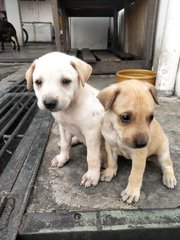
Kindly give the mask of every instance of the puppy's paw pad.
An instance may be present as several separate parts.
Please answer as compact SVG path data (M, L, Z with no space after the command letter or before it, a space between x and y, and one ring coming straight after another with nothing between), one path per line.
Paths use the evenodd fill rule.
M138 202L140 195L140 190L127 187L124 191L121 192L121 196L123 201L128 203L129 204L133 203L134 202Z
M59 167L60 168L64 166L64 165L67 161L67 159L63 159L59 156L61 155L57 155L51 162L51 166L54 167Z
M89 171L85 173L82 178L81 185L84 185L85 187L96 186L98 183L100 177L100 173L97 173Z
M171 172L165 172L163 176L163 184L169 188L172 189L177 185L177 181L173 173Z
M110 182L114 176L116 176L117 169L107 168L108 169L104 169L101 173L101 181Z

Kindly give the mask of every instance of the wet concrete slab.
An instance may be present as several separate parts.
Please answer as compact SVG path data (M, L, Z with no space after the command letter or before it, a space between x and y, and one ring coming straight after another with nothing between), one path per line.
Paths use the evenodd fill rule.
M81 144L72 147L70 155L70 161L62 168L51 168L51 160L59 153L59 149L57 143L59 140L59 135L57 123L53 123L52 129L40 168L29 201L27 209L27 213L44 212L51 212L63 210L74 211L72 210L83 211L101 210L124 209L161 209L178 208L180 205L180 160L179 162L180 154L180 112L177 110L180 109L180 101L176 98L168 98L160 97L160 104L156 109L156 116L169 138L171 155L174 163L174 168L177 181L177 185L175 189L171 190L165 187L162 183L162 174L159 166L156 157L151 157L147 163L142 185L140 200L137 204L128 205L121 200L120 193L126 187L131 168L131 161L120 157L118 162L119 167L117 176L109 183L101 182L95 187L86 188L80 185L82 175L87 171L86 152L86 147ZM95 75L90 78L89 83L100 89L114 82L114 76L110 75L96 76Z

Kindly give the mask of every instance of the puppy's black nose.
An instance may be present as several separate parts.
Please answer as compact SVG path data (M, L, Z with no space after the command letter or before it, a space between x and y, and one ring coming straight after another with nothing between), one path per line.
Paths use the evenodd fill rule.
M148 140L146 139L140 139L142 138L138 139L139 138L135 139L134 144L135 148L142 148L146 146L148 142Z
M57 100L56 100L52 98L48 98L50 99L45 99L43 103L44 103L44 105L48 110L52 110L55 109L55 108L57 104Z

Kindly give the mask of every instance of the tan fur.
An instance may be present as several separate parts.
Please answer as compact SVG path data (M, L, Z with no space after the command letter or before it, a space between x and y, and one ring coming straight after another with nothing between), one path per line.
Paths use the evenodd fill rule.
M88 64L85 63L81 60L77 58L73 57L72 58L71 63L74 68L75 68L78 73L79 79L83 87L84 85L86 80L89 79L90 76L92 72L92 67Z
M127 187L121 194L123 201L130 203L139 201L140 191L142 183L147 157L151 155L157 155L159 161L163 172L163 184L170 188L174 188L176 181L174 174L172 161L170 157L168 140L159 123L154 117L152 120L155 102L158 103L155 87L147 83L142 83L137 80L129 80L112 85L104 89L98 94L98 98L103 105L106 111L102 128L102 133L106 141L106 148L108 156L107 163L107 168L102 172L101 181L109 181L116 175L117 169L117 160L118 154L122 155L128 159L132 159L132 167Z
M25 75L25 76L27 83L27 88L29 91L32 87L33 83L33 74L36 64L35 66L35 61L34 61L26 72Z

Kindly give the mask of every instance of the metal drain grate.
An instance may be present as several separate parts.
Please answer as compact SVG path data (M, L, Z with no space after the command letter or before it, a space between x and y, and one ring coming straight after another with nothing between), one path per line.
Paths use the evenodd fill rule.
M33 184L35 178L42 158L51 127L52 119L51 115L38 109L36 102L36 98L32 90L30 93L26 89L26 81L20 78L19 83L15 84L5 92L0 92L0 223L0 240L15 240L18 230Z
M30 124L37 111L36 100L33 91L28 92L26 86L26 81L24 78L19 80L19 82L14 84L6 93L3 93L3 97L0 100L0 176L2 173L20 142L23 137L25 132Z
M7 164L13 153L17 147L25 132L32 120L34 116L37 111L36 103L36 99L34 95L30 94L28 95L22 94L18 95L12 94L8 94L3 100L0 104L0 157L1 161L0 168L0 175L3 171L3 170Z
M20 93L27 92L26 84L26 80L24 79L22 80L17 84L12 87L8 92L9 93L19 93L22 92Z

